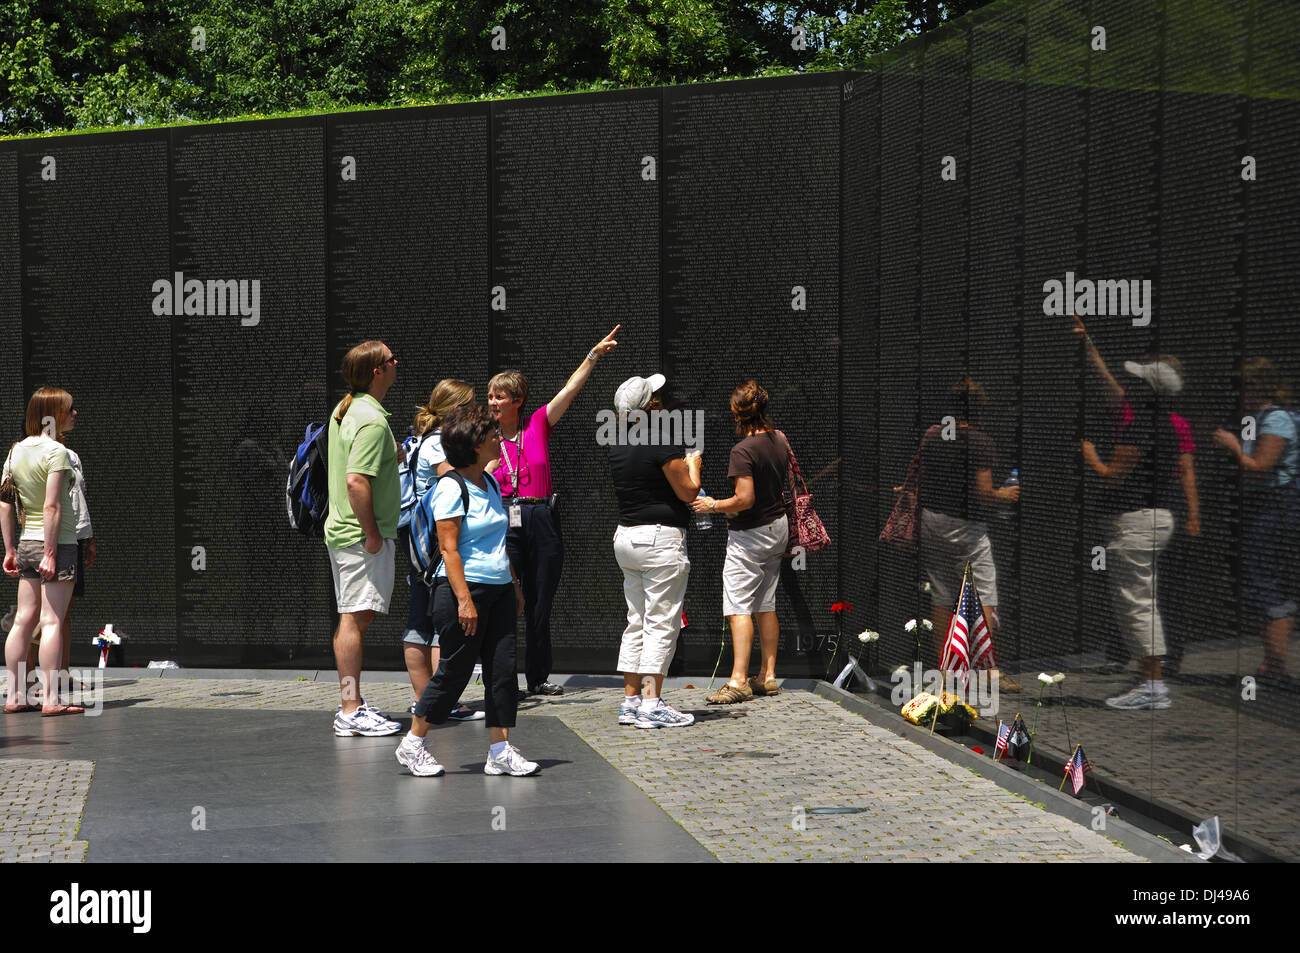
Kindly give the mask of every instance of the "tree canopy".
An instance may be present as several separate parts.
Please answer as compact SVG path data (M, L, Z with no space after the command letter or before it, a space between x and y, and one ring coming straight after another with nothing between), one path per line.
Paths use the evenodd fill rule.
M849 68L982 3L986 0L858 0L852 3L781 4L742 0L263 0L251 5L241 0L7 0L0 9L0 135L215 119L241 115L395 105L540 92L665 85L794 70Z

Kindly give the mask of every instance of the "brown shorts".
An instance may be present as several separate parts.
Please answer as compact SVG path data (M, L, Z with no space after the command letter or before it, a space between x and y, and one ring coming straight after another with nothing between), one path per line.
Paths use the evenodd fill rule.
M78 548L75 543L58 545L56 551L56 572L53 580L44 580L39 571L40 563L44 555L44 541L28 540L19 542L17 550L17 561L20 578L45 581L66 582L75 581L77 576Z

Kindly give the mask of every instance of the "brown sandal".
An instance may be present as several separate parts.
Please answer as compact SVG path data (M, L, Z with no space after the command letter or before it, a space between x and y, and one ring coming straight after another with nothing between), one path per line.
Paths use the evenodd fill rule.
M725 682L717 691L710 695L706 696L706 703L711 704L735 704L744 702L754 697L752 692L747 685L743 690L733 686Z
M769 679L764 682L760 682L757 677L751 677L748 681L749 686L754 695L761 696L772 696L780 694L780 689L779 684L775 678Z
M85 712L84 707L71 705L60 705L55 707L47 709L43 708L41 713L42 717L53 717L65 715L82 714Z

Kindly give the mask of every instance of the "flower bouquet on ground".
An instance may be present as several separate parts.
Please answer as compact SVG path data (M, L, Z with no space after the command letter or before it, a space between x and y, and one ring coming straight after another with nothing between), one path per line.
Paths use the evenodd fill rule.
M958 695L945 691L938 695L922 691L903 706L901 712L906 720L917 725L941 726L948 729L964 731L978 716L975 710L965 703Z

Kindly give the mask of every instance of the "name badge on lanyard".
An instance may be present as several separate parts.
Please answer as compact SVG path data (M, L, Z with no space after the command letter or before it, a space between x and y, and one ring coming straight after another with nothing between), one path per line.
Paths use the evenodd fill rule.
M518 482L522 465L515 470L511 468L509 458L503 445L501 449L502 461L512 484L512 495L518 496L520 489ZM517 502L511 504L508 511L509 528L522 528L522 506ZM517 461L522 458L522 430L516 436L515 440Z

